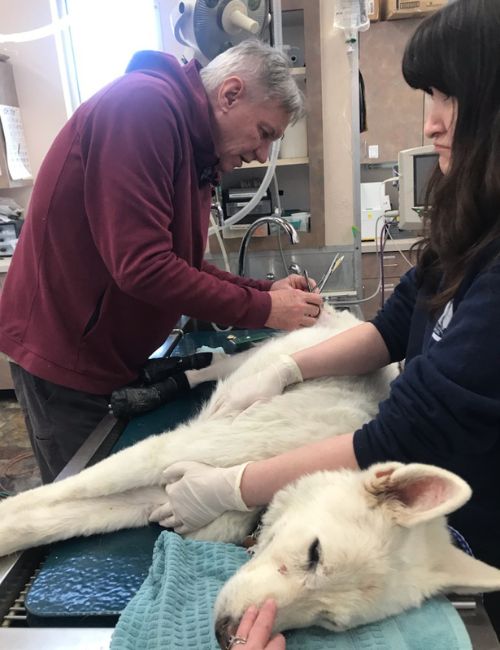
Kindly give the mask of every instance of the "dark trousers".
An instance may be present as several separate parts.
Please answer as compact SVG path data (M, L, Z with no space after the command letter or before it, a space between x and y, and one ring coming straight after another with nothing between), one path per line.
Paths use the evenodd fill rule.
M109 396L96 395L73 390L42 379L31 374L12 362L10 367L17 399L22 409L34 454L40 470L43 483L52 482L80 447L99 422L108 412Z

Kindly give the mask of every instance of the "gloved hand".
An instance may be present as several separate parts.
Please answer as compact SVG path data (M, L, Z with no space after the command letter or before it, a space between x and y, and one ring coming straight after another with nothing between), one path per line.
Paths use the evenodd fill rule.
M251 511L242 500L240 489L241 478L248 463L227 468L214 467L203 463L187 461L175 463L162 473L166 482L165 487L167 498L164 504L153 511L148 520L156 522L165 527L172 528L178 533L184 534L198 529L208 524L227 510Z
M206 413L210 415L223 415L233 412L241 412L259 400L268 400L273 396L281 394L286 387L292 384L302 382L303 378L299 367L292 357L288 355L281 355L278 359L263 370L248 378L243 379L231 385L223 385L217 392L213 400L206 409Z

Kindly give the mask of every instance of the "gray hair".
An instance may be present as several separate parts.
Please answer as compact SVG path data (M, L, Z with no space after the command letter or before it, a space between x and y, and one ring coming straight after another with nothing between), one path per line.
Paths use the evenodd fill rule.
M226 78L235 75L240 77L246 83L251 101L276 101L290 117L290 124L294 123L305 114L304 97L291 74L288 59L281 51L257 39L246 39L237 45L230 48L216 57L200 71L201 78L206 91L210 94L216 91Z

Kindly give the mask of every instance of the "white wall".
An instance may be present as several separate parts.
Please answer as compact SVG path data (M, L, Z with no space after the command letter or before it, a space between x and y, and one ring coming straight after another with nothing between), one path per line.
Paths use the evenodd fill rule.
M11 43L0 45L0 52L8 56L13 69L32 171L36 174L43 158L54 138L67 119L54 37L50 36L33 42L15 44ZM49 24L51 20L49 0L0 0L0 30L2 34L26 31ZM16 199L21 205L25 206L30 194L30 188L1 190Z
M323 128L325 194L325 245L352 245L353 241L352 227L354 218L352 116L351 94L352 82L350 57L347 53L344 33L339 29L334 28L334 18L335 4L330 0L321 0L321 50L322 72Z
M8 55L13 69L32 171L36 174L45 155L53 140L69 116L66 109L54 35L36 41L16 44L0 44L0 53ZM50 0L0 0L0 33L7 34L26 31L47 25L51 22ZM170 14L177 4L176 0L158 0L158 4L164 49L180 58L182 54L191 59L191 51L174 40L170 24ZM1 190L12 197L25 207L31 193L30 187Z

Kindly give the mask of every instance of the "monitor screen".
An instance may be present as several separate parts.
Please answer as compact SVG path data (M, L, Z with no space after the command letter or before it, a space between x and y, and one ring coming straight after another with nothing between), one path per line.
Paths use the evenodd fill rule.
M435 168L438 157L438 154L434 153L414 155L413 174L413 206L421 208L424 207L428 183L432 173Z
M438 156L433 145L426 145L400 151L398 155L399 215L399 228L403 230L421 230L422 226L421 210L424 206L428 183L437 161Z

